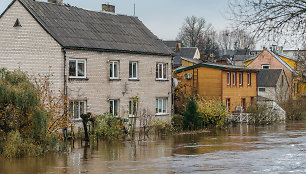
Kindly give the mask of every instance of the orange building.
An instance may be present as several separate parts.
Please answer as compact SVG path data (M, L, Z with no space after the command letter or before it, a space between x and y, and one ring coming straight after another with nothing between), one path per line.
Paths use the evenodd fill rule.
M248 106L255 101L255 99L257 96L257 74L258 70L244 67L225 65L213 64L205 63L201 63L191 66L187 67L183 67L176 69L174 77L178 79L179 83L182 83L185 91L191 94L197 94L202 97L208 96L210 97L214 97L221 100L223 105L227 106L229 111L235 111L237 106L242 106L245 112Z

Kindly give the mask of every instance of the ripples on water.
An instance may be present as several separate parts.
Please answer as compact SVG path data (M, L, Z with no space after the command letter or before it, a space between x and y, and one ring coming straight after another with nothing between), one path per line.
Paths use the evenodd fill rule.
M306 121L298 123L290 123L271 126L257 127L244 125L231 128L224 130L215 130L211 132L194 135L182 135L159 137L151 137L150 140L144 141L108 142L100 142L98 144L85 145L77 142L71 153L53 154L49 154L44 157L6 160L0 160L0 173L7 174L60 173L94 173L170 173L168 174L177 173L306 173Z

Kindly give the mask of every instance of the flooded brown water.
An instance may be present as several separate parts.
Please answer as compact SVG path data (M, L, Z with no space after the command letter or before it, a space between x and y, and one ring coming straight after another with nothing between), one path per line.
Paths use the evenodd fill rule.
M85 173L93 174L108 173L181 173L306 173L306 121L299 122L260 127L241 125L224 130L216 130L208 133L204 133L193 135L182 135L155 137L149 140L139 141L111 142L101 142L97 145L87 145L77 142L70 153L54 154L49 154L44 157L6 160L0 159L0 174L26 174L45 173L49 174L54 173L64 174L69 173L76 173L80 174Z

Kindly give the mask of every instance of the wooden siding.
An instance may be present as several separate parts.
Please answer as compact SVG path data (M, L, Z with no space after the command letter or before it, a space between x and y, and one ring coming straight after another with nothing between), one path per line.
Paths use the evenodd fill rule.
M196 64L191 62L190 62L186 60L183 60L182 58L182 66L192 66Z
M235 87L233 84L233 72L231 72L231 83L230 85L227 85L227 72L231 71L223 71L223 81L222 85L223 87L222 102L225 106L226 102L226 98L230 98L230 102L231 106L230 107L230 111L234 111L237 106L241 106L242 99L245 98L246 100L246 104L248 107L251 103L251 97L257 97L257 74L255 73L251 73L251 86L248 86L247 72L243 72L243 83L241 87L239 84L239 72L237 72L237 83Z
M246 106L249 106L251 103L251 99L253 96L254 100L257 96L257 73L253 72L251 74L251 84L249 87L248 82L247 71L243 71L243 85L239 87L239 75L237 71L236 82L237 80L236 86L233 85L233 71L225 71L218 69L211 68L205 67L197 67L199 68L187 70L173 75L180 80L182 84L184 84L183 90L188 94L192 93L194 75L192 75L192 79L185 79L184 76L185 73L192 73L198 69L198 83L197 94L202 97L207 97L205 96L214 97L220 99L225 106L226 104L226 99L229 98L231 106L229 111L234 111L237 106L241 106L243 97L246 102ZM227 82L227 72L231 72L231 83L228 87Z

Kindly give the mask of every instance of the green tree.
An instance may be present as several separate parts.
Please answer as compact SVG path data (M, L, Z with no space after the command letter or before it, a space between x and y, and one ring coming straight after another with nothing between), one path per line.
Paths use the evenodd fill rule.
M0 132L1 138L6 137L11 132L16 131L20 132L22 137L27 138L31 138L35 140L40 143L45 140L48 119L48 115L44 108L40 104L39 91L36 87L30 80L28 76L23 72L19 70L11 71L4 69L0 69Z
M193 130L198 129L201 122L201 120L199 114L197 110L197 104L194 98L192 97L191 97L188 102L183 113L183 127L185 130L190 129L188 130Z

